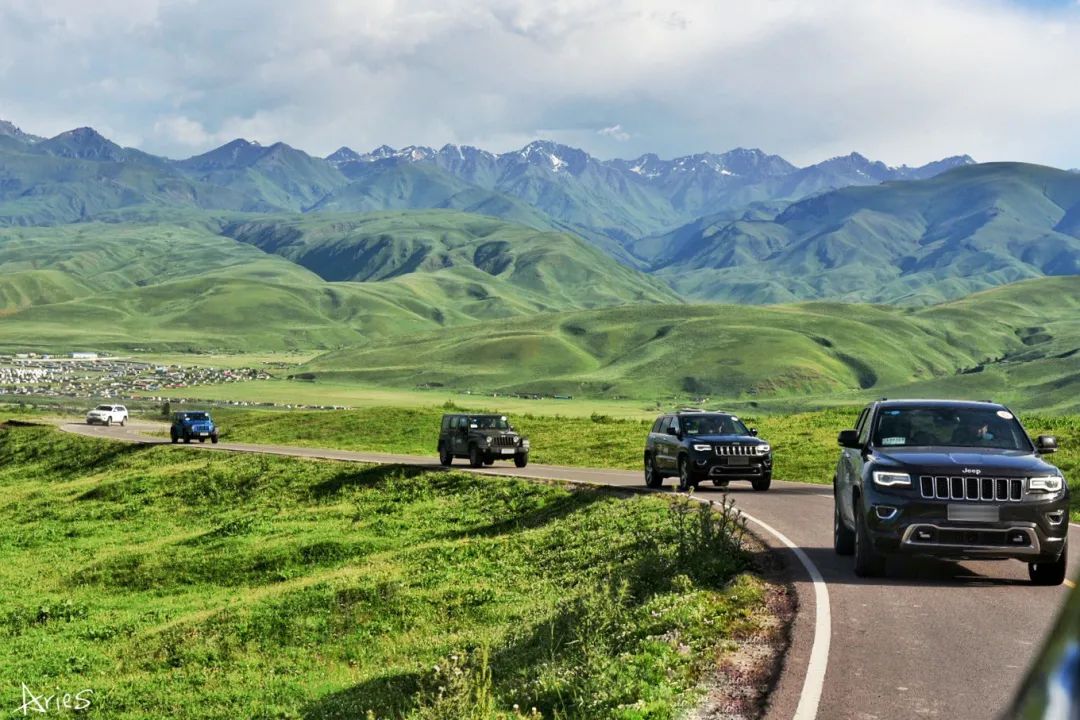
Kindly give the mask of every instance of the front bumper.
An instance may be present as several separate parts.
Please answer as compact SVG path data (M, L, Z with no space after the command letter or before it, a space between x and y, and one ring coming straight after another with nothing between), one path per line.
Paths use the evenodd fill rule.
M701 452L695 451L690 457L692 473L697 478L720 479L752 479L764 476L772 472L772 453L761 456L718 456L711 451Z
M866 525L876 548L882 552L934 556L962 559L1022 559L1030 561L1057 559L1063 548L1069 531L1069 501L1067 493L1054 498L997 503L959 503L874 493L866 508ZM977 512L997 510L989 519L960 520L948 517L950 504L961 512L973 509Z
M524 448L520 446L488 446L483 451L486 459L512 459L518 456L527 456L529 452L529 448Z

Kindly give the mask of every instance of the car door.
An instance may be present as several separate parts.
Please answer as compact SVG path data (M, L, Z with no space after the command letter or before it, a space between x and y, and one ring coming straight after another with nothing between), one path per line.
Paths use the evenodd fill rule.
M848 527L854 527L854 513L852 488L861 476L864 461L863 450L869 439L870 419L872 415L872 406L867 406L861 413L855 428L859 438L860 448L842 448L840 464L837 473L838 486L837 491L840 503L841 513Z
M666 461L667 449L666 444L667 434L667 429L670 423L670 417L663 416L656 428L653 439L653 449L656 466L657 469L663 471L666 467Z
M454 440L455 454L468 455L468 429L469 421L467 416L457 416L454 436Z

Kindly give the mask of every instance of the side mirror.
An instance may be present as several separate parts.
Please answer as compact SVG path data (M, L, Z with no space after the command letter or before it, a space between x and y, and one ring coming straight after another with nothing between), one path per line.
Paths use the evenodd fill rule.
M478 425L475 423L473 423L469 425L469 429L478 429Z
M1043 454L1048 454L1056 452L1058 448L1056 437L1052 436L1040 435L1036 441L1036 447L1039 452Z
M860 446L857 430L851 429L840 431L838 438L838 445L844 448L858 449Z
M672 436L679 437L679 432L677 428L673 427L669 427L667 430L667 434Z
M756 428L749 428L749 434L754 437L758 437L758 429Z

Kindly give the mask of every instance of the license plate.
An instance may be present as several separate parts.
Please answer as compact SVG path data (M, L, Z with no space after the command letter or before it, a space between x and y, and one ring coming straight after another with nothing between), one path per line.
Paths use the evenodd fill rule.
M998 522L1000 519L999 507L995 506L965 505L952 504L947 505L947 519L951 521L984 522Z
M198 434L201 437L208 437L210 433L206 432L202 432Z
M501 454L504 455L511 455L515 454L515 450L512 448L505 448L501 449Z
M727 465L732 466L749 466L749 458L741 456L736 456L734 457L727 457Z

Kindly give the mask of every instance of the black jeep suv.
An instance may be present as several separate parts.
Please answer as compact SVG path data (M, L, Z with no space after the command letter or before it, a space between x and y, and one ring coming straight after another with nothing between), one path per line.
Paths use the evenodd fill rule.
M468 458L472 467L490 465L497 459L513 459L517 467L522 468L527 465L530 446L529 440L519 435L509 423L506 416L489 414L448 414L443 416L438 443L438 449L441 465L450 466L455 457Z
M883 573L887 555L895 553L938 556L959 559L1018 559L1028 562L1030 579L1036 584L1057 585L1065 580L1070 491L1060 470L1043 459L1058 448L1054 437L1040 436L1033 443L1016 417L1005 407L996 403L931 400L881 400L864 408L855 429L841 431L838 438L842 450L834 478L834 545L838 554L855 556L855 573L863 577Z
M697 486L704 479L712 479L715 485L724 487L732 480L750 480L754 490L765 491L770 487L772 474L772 453L770 445L757 437L757 429L748 429L738 417L730 413L695 410L682 410L661 416L656 420L647 438L644 453L645 484L651 488L662 487L664 477L675 475L679 478L679 489L684 491Z

